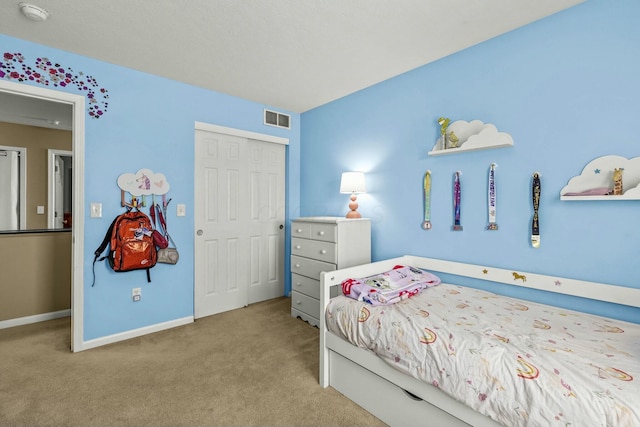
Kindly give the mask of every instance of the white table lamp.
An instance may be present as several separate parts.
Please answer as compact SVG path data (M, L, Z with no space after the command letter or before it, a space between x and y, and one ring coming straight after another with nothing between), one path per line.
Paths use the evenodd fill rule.
M357 199L356 193L365 193L366 191L365 181L363 172L343 172L341 178L340 193L345 194L351 194L349 206L350 210L347 214L345 218L361 218L361 214L357 211L358 205L356 201Z

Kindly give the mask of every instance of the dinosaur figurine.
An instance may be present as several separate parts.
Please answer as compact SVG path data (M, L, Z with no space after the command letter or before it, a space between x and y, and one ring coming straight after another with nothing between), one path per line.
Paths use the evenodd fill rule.
M446 136L446 132L450 122L450 119L448 118L441 117L438 119L438 123L441 127L440 128L440 132L442 136Z
M459 139L455 133L453 132L455 131L450 131L448 137L449 142L451 147L456 148L458 145Z

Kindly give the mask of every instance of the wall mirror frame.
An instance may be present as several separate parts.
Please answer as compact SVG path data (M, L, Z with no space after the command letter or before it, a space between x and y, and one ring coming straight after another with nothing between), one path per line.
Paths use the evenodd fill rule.
M72 154L73 182L72 207L74 214L72 230L71 283L71 351L78 352L92 347L84 341L84 309L83 305L84 293L84 202L84 161L85 139L85 100L83 96L26 84L21 84L0 79L0 94L7 94L30 98L29 100L40 100L70 105L72 110Z

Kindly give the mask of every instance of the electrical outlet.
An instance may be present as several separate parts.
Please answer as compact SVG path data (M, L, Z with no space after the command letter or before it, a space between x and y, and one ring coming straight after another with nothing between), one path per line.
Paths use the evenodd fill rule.
M133 302L137 302L141 300L141 288L133 288L132 291L132 298Z
M181 217L187 216L186 215L186 205L184 204L177 204L176 207L177 213L176 211L176 216Z

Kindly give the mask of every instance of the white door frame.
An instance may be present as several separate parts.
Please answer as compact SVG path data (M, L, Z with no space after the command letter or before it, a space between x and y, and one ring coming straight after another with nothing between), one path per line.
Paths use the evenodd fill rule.
M55 214L56 212L55 205L58 201L56 197L56 188L54 179L52 179L55 175L55 169L56 157L65 156L73 158L73 151L54 149L48 149L48 169L47 173L48 185L48 191L47 206L48 210L47 214L48 222L48 229L56 228L56 219ZM61 195L57 196L61 198Z
M289 145L289 139L266 134L258 133L234 128L205 123L196 121L195 124L195 130L199 130L230 135L240 137L285 145Z
M200 122L195 121L195 130L205 131L214 133L223 134L250 139L279 144L288 145L289 143L289 138L280 137L233 128ZM196 284L195 279L195 255L193 258L194 280L193 284L194 290L194 299L193 304L194 316L195 318L195 299L196 293L195 288ZM196 160L194 157L193 169L194 173L194 181L195 183ZM196 234L196 225L194 220L194 239ZM285 189L287 185L286 182L286 169L285 172ZM195 150L196 139L194 136L194 148ZM287 201L285 198L285 210L287 205ZM286 155L285 157L285 170L286 168ZM195 249L195 242L194 244L194 251Z
M83 329L84 321L83 317L84 311L83 302L84 290L84 176L85 126L85 100L84 96L2 80L0 80L0 91L19 96L26 96L43 100L68 104L72 106L72 118L73 186L73 221L72 225L71 290L71 351L75 352L84 350Z

